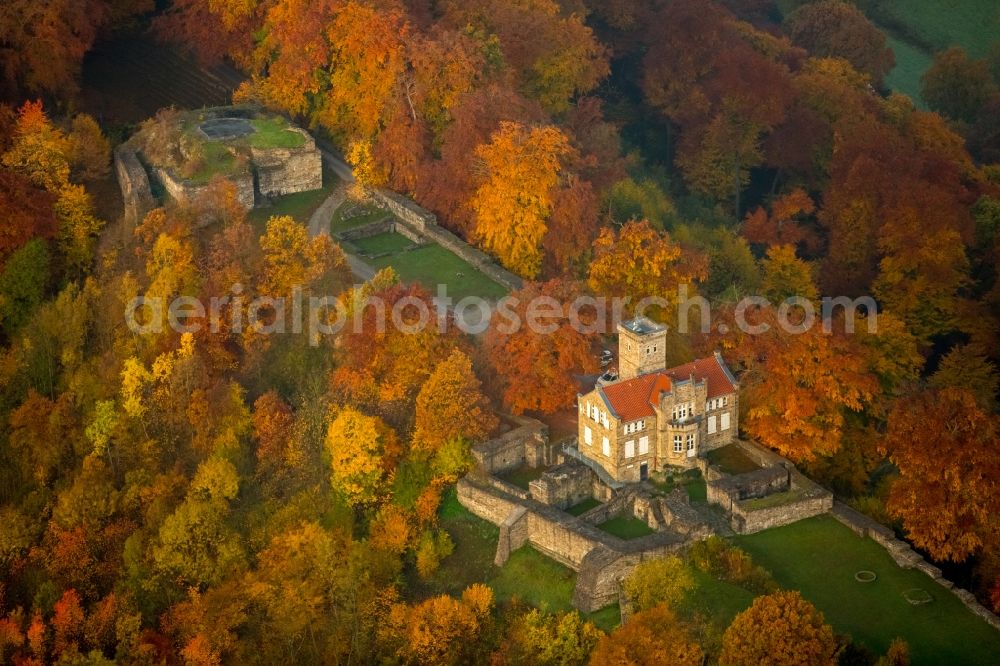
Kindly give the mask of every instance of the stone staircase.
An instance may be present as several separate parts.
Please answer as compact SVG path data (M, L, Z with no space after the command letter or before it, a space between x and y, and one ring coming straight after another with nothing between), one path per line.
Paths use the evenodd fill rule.
M562 452L567 456L583 463L591 469L605 485L615 490L619 490L624 487L624 484L613 479L601 465L583 455L577 447L577 440L573 439L563 443L562 448Z

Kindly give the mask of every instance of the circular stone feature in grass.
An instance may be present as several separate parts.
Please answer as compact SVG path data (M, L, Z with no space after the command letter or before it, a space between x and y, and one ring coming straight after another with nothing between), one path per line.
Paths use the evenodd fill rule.
M256 130L247 119L241 118L215 118L204 121L199 127L202 133L210 140L228 140L246 136L254 132Z
M866 570L862 570L855 573L854 577L858 582L867 583L874 582L877 577L875 573L871 571Z
M933 596L928 592L921 588L915 588L904 591L903 594L904 598L912 605L920 605L928 603L934 600Z

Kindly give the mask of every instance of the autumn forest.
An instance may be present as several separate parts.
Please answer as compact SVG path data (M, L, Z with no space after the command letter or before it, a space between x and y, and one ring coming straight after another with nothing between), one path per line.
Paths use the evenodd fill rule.
M576 572L527 545L500 568L493 563L498 529L469 513L455 495L460 478L481 474L472 446L511 431L523 416L540 421L555 444L577 436L578 397L592 389L618 345L612 329L582 326L558 307L545 330L488 325L470 334L454 316L432 327L387 326L370 299L411 315L415 301L434 311L434 269L395 232L347 242L351 224L383 219L369 193L388 190L417 203L448 233L518 281L510 291L465 264L447 277L494 303L507 290L521 320L539 299L624 298L624 318L640 314L666 325L669 366L720 353L739 381L739 436L782 456L843 505L907 544L988 615L1000 608L1000 13L981 2L988 44L933 41L882 0L6 0L0 4L0 664L757 664L873 664L997 663L1000 635L932 580L925 606L893 594L886 626L868 633L826 580L799 572L788 553L807 541L820 559L828 516L752 536L711 537L669 557L644 561L620 581L621 601L594 613L579 613L555 581L572 586ZM199 75L164 74L148 87L191 98L208 72L229 71L223 103L257 109L305 128L323 154L324 189L245 207L229 179L204 176L198 198L173 200L153 179L156 203L132 221L123 212L119 149L138 131L150 137L143 167L170 123L218 100L180 101L142 113L145 83L92 84L94 63L126 40L173 54ZM230 297L223 326L137 332L124 315L134 299L234 296L245 299L329 296L356 325L320 338L299 329L272 335L232 322L240 307ZM852 316L837 308L823 324L788 333L788 297L821 311L824 296L872 303ZM681 487L709 515L696 469L655 479L664 494ZM681 333L682 292L711 308L712 326ZM914 44L927 57L907 95L897 83L911 56L899 44ZM196 152L188 180L244 158ZM867 588L851 577L846 595L878 594L898 573L894 567Z

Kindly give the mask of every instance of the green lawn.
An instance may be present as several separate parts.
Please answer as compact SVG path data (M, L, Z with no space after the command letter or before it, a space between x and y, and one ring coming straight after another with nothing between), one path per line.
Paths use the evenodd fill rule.
M195 184L205 184L214 176L218 174L224 175L231 174L236 166L236 159L223 142L203 142L202 147L202 161L197 170L186 179Z
M953 45L961 45L975 57L984 57L1000 34L1000 5L994 0L879 0L879 4L892 13L895 20L900 21L936 50L942 50Z
M522 465L522 466L503 474L502 478L510 483L528 491L530 482L541 477L546 468L538 467L538 468Z
M370 256L386 253L392 253L401 251L414 246L414 243L404 236L394 232L387 232L368 237L350 241L351 243L363 253Z
M341 204L334 213L331 220L331 235L378 221L389 216L386 212L374 206L356 201L348 200Z
M921 96L921 77L932 62L932 56L916 47L889 34L888 42L894 53L897 65L885 76L885 85L890 89L904 93L911 98L918 107L927 108Z
M377 271L391 265L405 282L418 282L436 295L438 284L447 284L447 294L456 302L464 297L475 296L495 300L503 297L507 292L502 286L493 281L456 255L446 249L434 244L429 245L397 255L382 257L369 262Z
M757 463L755 463L737 444L729 444L714 450L708 451L705 455L706 459L712 464L718 466L724 473L735 475L751 472L761 468Z
M601 502L593 498L589 498L581 502L566 509L566 512L574 516L578 516L602 504Z
M298 148L304 145L306 139L299 133L288 129L288 123L284 118L278 117L258 118L249 121L256 131L247 137L250 146L260 149L279 148Z
M716 579L709 574L690 567L696 586L685 597L677 609L680 616L691 619L699 615L707 619L719 633L724 632L736 615L750 606L755 595L742 587Z
M689 498L693 502L707 502L707 485L699 470L694 469L686 471L679 475L659 476L649 480L655 487L668 494L672 492L678 487L683 487L687 493Z
M972 614L950 593L919 571L900 569L879 545L869 539L858 536L829 516L821 516L753 535L737 537L734 542L749 553L757 563L769 570L783 587L797 589L820 609L837 631L846 633L878 653L884 653L894 637L900 636L909 642L913 664L993 664L1000 653L1000 633ZM903 592L915 588L924 589L934 597L934 602L919 606L910 605L903 597ZM878 577L874 583L863 584L856 581L853 575L860 570L874 571Z
M617 516L597 526L601 530L625 540L633 539L648 535L654 532L646 522L630 516Z

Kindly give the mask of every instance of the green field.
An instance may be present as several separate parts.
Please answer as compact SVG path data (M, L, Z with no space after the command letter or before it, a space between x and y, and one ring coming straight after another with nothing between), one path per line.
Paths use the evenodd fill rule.
M400 234L393 232L387 232L368 237L350 241L352 245L359 249L363 254L371 256L386 253L395 253L413 247L414 243Z
M738 537L733 541L750 554L756 563L766 568L783 587L798 590L821 610L836 631L846 633L878 653L884 654L893 638L899 636L909 642L913 664L993 664L1000 653L1000 633L972 614L950 593L920 571L900 569L879 544L858 536L829 516L821 516L753 535ZM917 588L927 590L935 600L929 604L913 606L904 599L903 592ZM860 570L874 571L878 579L872 583L858 583L853 576Z
M287 120L281 117L274 117L270 118L257 118L249 121L256 131L248 136L248 144L259 149L282 148L298 148L304 145L306 139L300 133L289 130Z
M233 173L237 164L236 159L224 143L218 142L203 142L202 147L202 157L197 170L187 176L187 180L195 184L205 184L214 176L218 174L225 175Z
M730 444L708 452L705 456L710 463L717 466L726 474L737 475L754 471L760 469L760 466L756 463L738 446L734 444Z
M654 533L646 522L630 516L617 516L597 526L600 529L619 538L627 540L638 538Z
M396 255L381 257L369 263L377 270L391 265L397 272L403 282L418 282L435 294L439 284L447 284L447 293L455 301L471 296L494 300L502 298L506 293L505 289L459 257L448 250L437 245L431 244L417 249Z
M896 59L896 67L887 75L885 83L889 88L908 94L918 105L923 106L920 94L920 78L932 61L933 53L955 46L962 46L974 57L985 57L1000 34L1000 4L994 0L862 0L857 3L875 24L887 34ZM792 0L778 0L779 9L786 15L797 3Z

